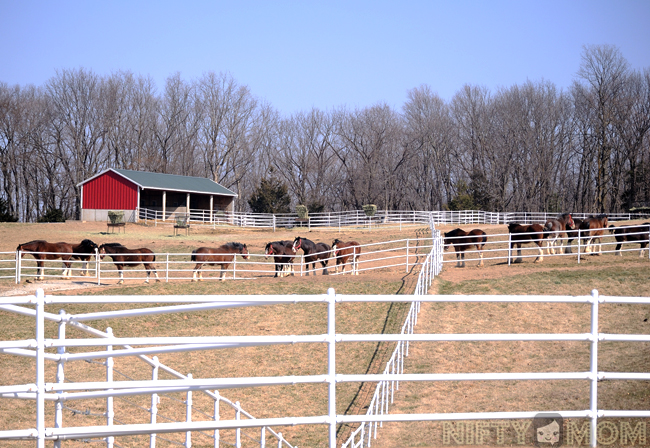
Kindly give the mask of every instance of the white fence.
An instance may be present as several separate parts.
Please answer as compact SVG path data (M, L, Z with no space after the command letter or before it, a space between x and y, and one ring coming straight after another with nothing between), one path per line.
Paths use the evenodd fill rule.
M193 226L210 226L231 225L244 227L275 228L290 228L297 227L318 228L325 227L330 228L353 227L371 228L376 226L389 227L400 227L410 225L427 225L431 222L438 224L507 224L511 222L517 222L522 224L543 223L548 219L556 218L559 213L533 212L486 212L478 210L448 211L405 211L377 210L374 216L368 217L363 210L319 213L312 213L305 219L299 219L296 214L278 214L244 213L217 211L210 214L209 210L193 209L188 212L167 212L163 215L162 211L139 209L140 222L154 225L163 224L172 225L179 219L186 220ZM608 214L610 221L622 221L638 219L647 219L650 215L635 213ZM592 214L586 213L572 213L572 217L584 219Z
M361 256L357 265L353 266L350 260L346 266L345 274L349 273L354 269L358 273L381 270L405 269L405 273L415 264L415 251L428 250L432 247L432 239L428 238L404 239L366 244L361 246ZM267 257L263 254L250 253L247 260L240 255L226 254L232 262L224 271L225 279L252 279L275 274L274 256ZM191 280L196 262L191 261L192 253L156 253L156 267L159 278L163 281ZM72 272L71 278L88 280L93 278L99 285L103 282L116 281L118 277L118 272L108 253L102 258L95 253L88 267L88 275L84 275L84 262L76 260L70 260ZM36 262L31 253L23 252L0 253L0 267L5 266L4 278L15 278L18 284L22 279L37 277ZM306 264L304 255L299 250L293 265L294 275L304 276L325 274L334 275L342 275L341 271L335 273L336 259L330 252L327 266L323 267L318 261L315 266ZM147 280L146 270L142 264L130 266L125 262L128 268L124 270L124 280ZM45 272L43 278L57 278L61 277L62 261L58 260L43 260ZM203 280L216 280L220 278L220 266L211 267L203 265Z
M598 365L598 349L600 341L650 342L648 334L613 334L599 333L599 304L605 303L649 305L650 298L601 296L595 291L589 296L339 296L330 291L327 295L317 296L120 296L67 297L63 296L45 296L41 290L36 296L0 298L1 309L35 317L35 335L33 339L0 342L0 350L5 354L36 358L36 374L34 382L0 387L0 399L36 400L35 426L30 428L6 428L0 431L0 440L21 439L36 440L38 447L43 447L45 440L65 440L92 437L108 438L128 435L268 427L292 425L326 425L329 429L329 447L334 448L336 440L336 425L342 423L362 423L361 440L346 445L355 447L370 446L371 435L381 422L434 421L509 419L530 419L542 412L554 412L565 418L588 418L591 423L591 446L596 446L598 418L650 418L650 410L611 410L598 408L598 381L650 381L650 373L600 371ZM327 333L318 335L279 336L118 338L114 337L70 339L44 337L44 323L46 319L61 322L62 317L44 312L44 304L90 303L182 303L186 305L70 316L66 322L107 319L147 313L182 311L235 306L252 306L268 304L322 303L327 305ZM233 387L251 387L273 385L320 384L327 384L328 413L321 415L240 420L235 419L116 425L107 424L83 427L65 427L63 421L45 423L45 406L85 398L105 399L120 396L184 393ZM399 334L338 334L335 329L336 305L350 302L476 302L581 303L590 305L590 331L585 333L545 334L413 334L409 331ZM337 343L370 342L394 342L398 345L417 341L581 341L590 346L590 367L588 371L558 372L410 374L404 373L399 364L383 373L370 375L338 373L335 358ZM176 380L93 381L68 383L46 378L45 361L59 363L77 360L153 354L173 350L195 350L267 344L297 344L301 343L322 343L328 347L327 374L268 377L180 379ZM580 410L542 409L535 411L411 414L388 414L387 407L394 386L403 381L527 381L531 380L560 380L587 381L590 385L590 407ZM341 415L336 413L336 383L380 382L383 401L375 405L375 413L363 415ZM113 347L141 345L140 349L109 350ZM73 346L82 351L71 354L64 351ZM101 352L83 350L87 347L100 347ZM58 354L46 353L46 348L57 348Z

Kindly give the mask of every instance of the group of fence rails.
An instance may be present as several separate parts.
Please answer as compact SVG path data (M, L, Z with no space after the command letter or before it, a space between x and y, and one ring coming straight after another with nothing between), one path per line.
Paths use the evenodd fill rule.
M40 289L35 296L0 297L0 310L35 317L35 335L33 339L0 342L0 350L6 355L31 357L36 363L34 383L0 386L0 399L35 400L34 428L3 428L0 432L0 440L19 439L35 440L39 448L48 440L60 441L93 437L106 438L143 434L183 433L200 431L304 425L327 425L330 448L336 447L336 424L364 423L373 425L372 430L384 422L531 419L543 412L560 414L564 419L582 418L590 421L590 445L596 447L598 418L650 418L650 410L613 410L598 408L599 381L649 381L648 372L604 371L599 370L599 344L606 342L649 343L650 336L646 334L615 334L599 332L600 304L649 305L650 297L601 297L596 290L587 296L464 296L458 295L378 296L358 296L336 295L332 289L326 295L252 296L46 296ZM211 419L162 423L136 423L117 425L107 419L111 416L107 411L106 424L80 427L64 427L64 420L45 419L45 405L90 398L104 400L117 397L210 391L231 387L257 387L265 385L296 385L301 384L327 384L327 414L240 420ZM337 305L351 302L435 302L562 303L583 304L589 308L584 313L590 317L590 331L582 333L526 333L414 334L408 328L401 334L339 334L335 326ZM401 343L405 352L404 342L467 342L490 341L572 341L589 345L589 369L582 371L569 371L465 373L434 373L405 373L398 363L382 374L337 373L336 350L338 343L381 342ZM228 347L322 342L327 347L326 374L262 377L191 378L187 376L176 380L84 381L70 383L47 379L53 370L44 368L47 361L59 364L89 359L116 359L126 356L150 355L168 350L202 350ZM391 385L399 382L474 381L536 381L541 380L585 381L589 386L589 407L575 410L549 409L495 412L390 414L381 410L381 404L375 404L377 411L370 415L343 415L336 412L337 384L367 382L383 383L382 393L388 401L392 393ZM327 305L327 333L318 335L206 337L114 337L107 333L103 337L71 339L45 337L44 320L82 327L84 321L182 311L239 306L255 306L273 304L295 304L304 302ZM150 308L111 311L63 317L45 312L45 305L92 303L109 303L170 305ZM365 442L346 445L357 447L369 446L371 430L367 425L361 438ZM300 403L286 403L286 409L300 410ZM407 326L414 326L414 315L409 317ZM46 347L57 350L57 354L46 352ZM75 353L66 352L74 346ZM103 351L83 351L98 348ZM136 350L131 345L143 346Z
M379 270L390 270L403 269L406 273L418 261L417 254L428 250L432 245L432 238L394 240L361 245L361 256L357 263L353 264L351 259L336 272L337 258L330 251L327 265L323 267L320 262L307 265L304 254L300 253L296 254L291 273L296 276L323 275L347 275L353 272L357 274ZM252 279L275 275L275 255L267 256L263 254L249 253L247 259L243 259L240 255L226 254L232 262L224 271L224 279ZM194 269L197 263L192 260L192 253L155 253L155 265L159 279L166 282L176 280L192 280L194 276ZM75 260L67 260L71 265L71 279L86 280L93 279L99 284L117 279L118 271L109 255L94 254L87 267L83 261ZM7 264L7 278L12 278L9 274L13 269L17 284L26 278L33 278L39 275L35 260L30 253L18 251L12 253L15 260L0 260L0 265ZM143 265L125 261L127 268L123 270L125 280L147 280L147 272ZM59 258L54 260L40 260L44 265L43 278L61 278L62 262ZM202 266L203 280L220 280L221 272L219 265L211 266L207 262ZM86 269L88 275L83 275ZM130 254L120 254L126 256Z
M551 257L575 257L578 263L584 261L585 257L595 254L615 254L623 256L623 252L637 253L641 258L645 253L650 259L650 252L646 252L649 242L650 225L646 231L628 231L627 236L638 236L643 239L635 241L617 241L616 236L612 232L617 229L624 229L624 227L613 227L589 230L592 232L600 230L605 231L602 236L594 238L588 237L585 230L575 230L575 236L558 236L549 253L549 245L555 236L555 232L550 232L546 238L540 239L536 237L539 233L518 233L517 236L530 235L532 239L520 241L513 241L511 233L489 234L482 250L478 251L473 243L462 243L463 237L454 237L455 243L448 246L444 263L458 263L454 246L466 245L467 249L458 253L465 253L465 263L471 262L475 263L480 259L506 262L510 264L518 260L540 257L539 249L536 243L540 242L544 258ZM522 242L520 256L518 253L519 249L511 245ZM641 248L642 243L646 244L646 249ZM634 227L646 227L637 225Z
M244 213L227 211L212 211L200 209L192 209L188 212L165 212L141 208L137 212L139 220L147 224L172 224L181 218L194 226L218 226L225 225L258 228L291 228L295 227L320 228L330 228L353 227L370 228L379 226L383 228L427 224L431 221L437 224L507 224L513 221L522 224L541 223L557 217L558 213L536 212L488 212L477 210L447 211L421 211L377 210L373 216L367 216L363 210L311 213L304 219L295 214ZM617 213L608 215L611 221L623 221L648 218L650 215L637 213ZM577 212L571 214L575 218L583 219L593 214Z
M432 223L432 237L433 243L430 250L421 266L414 292L414 296L426 295L434 277L440 274L442 269L443 247L440 231L435 229ZM367 416L388 414L390 406L394 401L395 393L399 388L399 380L385 381L378 382L366 413ZM355 429L341 446L341 448L362 448L371 446L371 440L377 438L378 422L364 421ZM404 373L404 360L408 355L409 341L398 341L382 373L387 376ZM400 334L413 334L420 309L421 302L412 302L401 330Z

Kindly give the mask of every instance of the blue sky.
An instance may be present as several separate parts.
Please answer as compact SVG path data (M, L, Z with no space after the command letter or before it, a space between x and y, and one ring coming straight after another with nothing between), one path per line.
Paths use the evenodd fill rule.
M165 78L179 71L183 80L193 80L210 71L230 73L239 84L248 85L255 96L270 103L284 115L316 108L326 110L342 106L361 108L384 102L400 110L410 89L425 84L447 101L466 84L485 86L492 91L528 81L547 80L566 90L571 84L580 65L583 45L616 45L634 69L650 68L650 0L480 1L472 0L444 1L170 1L102 0L66 1L0 0L0 83L44 85L60 69L85 68L103 76L121 70L152 77L160 91L164 88Z

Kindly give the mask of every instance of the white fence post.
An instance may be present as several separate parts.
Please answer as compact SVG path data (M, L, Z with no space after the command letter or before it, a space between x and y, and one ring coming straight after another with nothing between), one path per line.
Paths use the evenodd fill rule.
M237 426L236 431L236 440L235 444L236 448L241 448L241 428ZM236 404L236 419L237 421L241 420L241 406L239 401L236 401L235 406Z
M328 368L328 405L329 427L329 448L336 448L336 369L336 343L335 322L336 318L335 313L335 306L336 296L334 288L329 288L328 291Z
M590 401L591 419L590 442L592 447L596 448L597 444L597 429L598 407L597 398L598 376L598 342L599 334L598 315L599 295L597 290L593 290L591 294L591 350L590 369L591 373L590 384Z
M193 403L192 398L192 390L188 390L186 397L186 422L188 423L192 422L192 409ZM185 448L191 448L191 431L187 431L186 434ZM190 372L187 377L190 381L193 377Z
M578 264L580 264L581 258L581 231L582 230L578 229L578 235L577 239L578 245L578 256L577 260Z
M37 347L36 352L36 417L37 443L37 448L45 448L45 374L44 370L45 364L45 348L44 343L45 321L44 317L45 313L44 308L45 297L43 288L36 289L36 311L35 315L36 319L36 343Z
M155 425L157 421L157 415L158 411L157 404L158 406L159 397L157 393L153 393L151 396L151 407L150 414L151 412L150 424ZM158 378L159 367L160 365L158 357L154 355L153 360L154 364L152 368L152 381L156 381ZM150 448L155 448L156 442L156 433L150 433Z
M15 264L16 268L15 277L15 282L16 284L20 284L21 280L21 251L16 251L16 260Z
M63 428L63 403L60 399L55 402L55 428ZM58 340L65 340L66 328L66 323L62 316L66 315L64 310L60 310L59 315L63 318L59 321L58 328ZM56 379L57 383L63 383L65 379L65 374L64 370L65 362L60 359L57 363L57 368ZM57 355L63 355L65 352L65 347L57 347ZM59 439L54 441L54 448L61 448L61 440Z
M406 244L406 273L408 273L409 263L409 240L407 237Z
M218 390L213 391L215 395L214 404L214 421L220 421L220 395ZM214 438L214 448L219 448L220 440L220 433L219 429L215 429L213 434Z
M106 418L107 426L112 426L114 422L114 418L113 397L109 395L106 399ZM114 380L114 369L113 371L114 362L113 357L106 357L106 379L107 383L112 383ZM114 443L114 439L113 435L106 438L107 448L113 448ZM107 327L106 332L108 338L113 337L113 332L111 327ZM113 350L113 346L107 346L106 348L107 352L111 352ZM113 390L109 388L108 390Z

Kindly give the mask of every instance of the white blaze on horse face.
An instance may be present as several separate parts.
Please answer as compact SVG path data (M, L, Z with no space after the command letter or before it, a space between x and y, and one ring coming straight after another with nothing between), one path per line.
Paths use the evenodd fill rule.
M548 425L541 427L537 429L537 441L540 443L556 444L559 440L560 428L558 422L554 420L553 422Z

